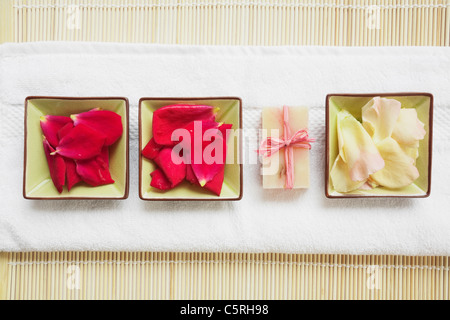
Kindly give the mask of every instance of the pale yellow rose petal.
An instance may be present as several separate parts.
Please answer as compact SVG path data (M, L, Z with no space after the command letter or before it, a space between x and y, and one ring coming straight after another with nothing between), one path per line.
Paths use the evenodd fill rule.
M415 161L419 156L419 142L418 140L415 144L411 145L403 145L399 143L400 146L405 153Z
M378 149L385 162L385 167L381 170L371 175L371 178L378 184L393 189L401 188L409 185L415 181L419 177L419 173L414 164L414 160L406 154L395 140L391 138L388 138L377 144Z
M358 189L361 190L368 191L373 189L373 188L367 181Z
M364 181L373 173L378 171L384 167L384 162L377 148L371 138L362 126L351 114L346 111L341 111L338 115L338 139L340 139L339 145L340 147L339 154L343 161L348 164L350 179L354 181Z
M375 181L374 182L370 176L365 183L360 189L363 190L370 190L375 188L379 186Z
M424 124L419 120L416 109L409 108L400 109L401 111L394 129L392 134L392 138L396 140L400 144L409 146L414 145L420 140L424 139L426 132L424 128Z
M376 144L388 137L390 137L395 127L400 114L401 107L401 103L394 99L375 97L366 104L362 109L362 118L364 127L373 139Z
M339 155L336 159L331 171L330 174L331 181L334 188L337 192L344 193L353 191L359 189L363 184L364 186L365 181L354 181L350 179L350 174L348 165L344 162Z

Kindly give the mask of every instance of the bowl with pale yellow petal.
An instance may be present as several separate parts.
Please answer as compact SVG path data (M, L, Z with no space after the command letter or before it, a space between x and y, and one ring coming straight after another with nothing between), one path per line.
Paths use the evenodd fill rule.
M425 198L430 195L431 179L432 147L433 96L429 93L383 93L381 94L329 94L326 98L326 150L325 193L328 198L387 197Z

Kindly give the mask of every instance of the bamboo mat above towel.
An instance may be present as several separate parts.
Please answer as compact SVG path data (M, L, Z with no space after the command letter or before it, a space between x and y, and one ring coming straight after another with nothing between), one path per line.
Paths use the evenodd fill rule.
M448 46L450 42L450 0L406 0L402 1L388 0L273 0L269 1L253 0L104 0L1 0L0 5L0 42L63 41L143 42L148 43L181 44L248 45L282 45L401 46Z

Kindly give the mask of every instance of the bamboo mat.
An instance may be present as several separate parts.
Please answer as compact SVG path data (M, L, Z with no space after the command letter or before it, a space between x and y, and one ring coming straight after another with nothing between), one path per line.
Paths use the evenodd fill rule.
M334 255L245 254L197 253L164 253L57 252L53 253L4 253L1 257L9 262L2 270L8 273L3 275L0 297L8 299L449 299L449 257L360 256Z
M205 253L185 253L65 252L33 253L0 253L0 299L445 299L450 299L450 257L257 254ZM98 41L197 44L260 45L341 45L349 46L412 45L450 46L450 0L377 0L352 1L348 0L220 1L202 0L180 1L120 0L27 0L0 0L0 42L56 41Z
M261 0L58 0L2 0L1 40L18 42L55 40L78 41L148 42L153 43L244 45L344 45L348 46L403 45L449 45L450 37L450 0Z

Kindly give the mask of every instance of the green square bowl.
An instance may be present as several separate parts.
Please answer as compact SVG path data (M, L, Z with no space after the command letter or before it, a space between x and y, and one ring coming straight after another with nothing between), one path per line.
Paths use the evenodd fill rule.
M234 97L208 97L204 98L141 98L139 104L139 195L142 200L173 200L222 201L241 200L243 191L243 167L240 158L242 150L242 138L239 130L237 135L234 136L234 143L229 143L228 148L234 148L234 150L228 149L224 180L221 195L219 196L213 194L199 186L193 185L186 181L184 181L174 189L165 191L158 190L150 186L151 179L150 174L155 168L155 164L142 156L141 152L144 146L149 142L152 137L152 126L153 112L162 107L173 104L199 104L208 105L219 108L216 118L217 121L233 124L233 129L242 129L242 102L240 98Z
M97 199L124 199L128 198L129 182L129 135L128 131L129 115L129 104L127 98L119 97L54 97L32 96L25 99L25 115L24 172L23 195L26 199L44 200ZM60 195L52 183L42 143L42 131L40 127L40 117L44 115L53 115L68 116L90 110L94 108L99 108L116 112L122 117L123 127L123 135L110 149L110 172L116 183L97 187L93 187L83 183L76 184L69 193L66 188Z
M433 105L433 96L429 93L376 93L374 94L329 94L326 98L326 157L325 180L325 193L328 198L385 197L424 198L430 196L431 186L432 143ZM395 190L382 187L378 187L371 190L358 190L346 193L340 193L334 190L330 178L330 172L334 162L338 154L337 121L337 115L340 110L346 110L361 122L362 118L362 108L368 101L377 96L396 99L401 102L403 108L416 108L419 119L425 124L426 136L424 140L420 141L419 152L419 156L416 163L420 176L414 183L409 186Z

